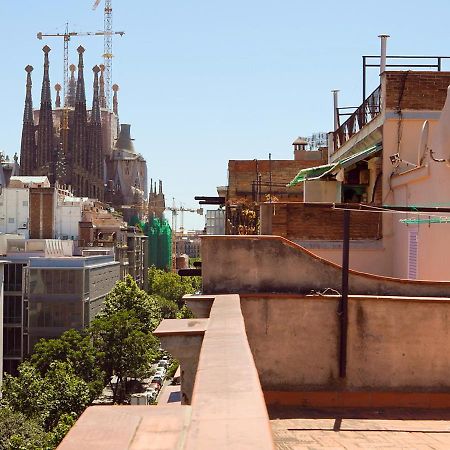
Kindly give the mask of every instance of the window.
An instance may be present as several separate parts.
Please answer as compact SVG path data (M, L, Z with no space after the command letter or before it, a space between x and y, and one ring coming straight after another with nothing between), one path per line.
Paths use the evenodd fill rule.
M13 218L8 218L8 223L15 223L15 219Z
M21 332L21 328L7 328L5 327L3 331L4 345L4 357L21 357L22 339Z
M22 292L22 278L23 264L5 264L4 269L4 291L17 291Z
M57 294L69 294L73 295L77 294L81 294L82 288L82 276L83 274L81 270L44 269L40 270L34 269L30 269L30 295Z
M82 317L82 304L81 300L77 301L71 301L58 300L54 301L30 301L29 304L30 328L56 328L81 328L83 324Z
M410 230L408 236L408 279L417 279L418 273L418 230Z
M21 324L22 320L22 296L16 296L4 295L4 324Z

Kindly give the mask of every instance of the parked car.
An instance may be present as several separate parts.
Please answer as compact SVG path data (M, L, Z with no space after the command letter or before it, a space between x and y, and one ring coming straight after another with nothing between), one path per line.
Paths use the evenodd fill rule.
M158 394L158 392L157 390L153 388L149 388L146 392L147 393L149 397L151 402L153 402L156 398Z
M152 378L152 383L159 383L162 387L163 382L163 378L160 376L157 375Z
M152 383L149 385L149 389L153 389L158 392L159 392L159 391L161 387L162 386L158 383Z
M169 361L167 360L160 360L158 364L158 367L162 367L167 368L169 364Z
M162 367L158 367L155 372L155 375L160 375L158 376L164 377L166 373L166 369Z

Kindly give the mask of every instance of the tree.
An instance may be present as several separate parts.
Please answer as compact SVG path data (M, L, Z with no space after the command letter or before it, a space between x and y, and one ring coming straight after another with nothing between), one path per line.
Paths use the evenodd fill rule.
M48 390L44 379L36 368L30 362L23 362L18 369L18 376L15 377L6 373L3 381L2 392L3 396L1 404L25 415L29 419L34 420L43 425L47 416L46 406L51 402L51 394Z
M121 311L130 311L140 320L140 329L145 332L152 332L159 324L162 317L156 300L150 296L144 291L140 289L134 279L128 275L124 281L119 281L108 295L105 300L102 316L109 316Z
M49 437L40 424L34 420L30 419L20 412L15 411L8 407L4 407L0 409L0 449L11 450L15 449L32 450L48 448L52 448L58 444L52 445L49 441Z
M87 383L90 391L90 400L95 399L102 391L105 381L105 375L98 366L97 361L101 357L92 345L90 336L86 332L82 332L72 329L63 333L59 338L53 339L41 339L34 347L34 352L31 357L30 361L39 371L42 376L45 376L52 363L56 361L67 362L71 364L75 375Z
M160 309L162 319L174 319L178 317L179 309L177 304L172 300L167 299L163 297L155 295L153 297L157 303L159 309Z
M90 401L90 394L88 385L83 380L76 376L70 363L57 361L51 363L44 377L40 373L30 362L24 362L19 366L17 378L6 374L4 380L2 404L14 411L24 414L27 418L35 421L43 427L45 431L51 431L58 423L61 417L66 414L76 417L86 408Z
M151 364L158 351L158 341L152 334L142 331L142 325L133 310L122 310L115 312L101 315L95 319L91 325L90 332L93 339L93 345L103 356L100 361L101 367L108 377L116 376L116 383L111 383L114 403L123 403L126 397L126 384L128 378L141 378L149 375Z
M181 309L184 303L182 299L184 295L193 293L199 289L199 277L181 277L177 274L172 272L165 272L162 270L153 267L149 269L149 290L150 294L155 294L165 298L176 302Z
M79 416L91 402L89 386L86 382L77 376L71 364L58 361L54 361L50 366L45 376L45 384L51 393L51 401L47 407L48 415L45 426L48 431L52 430L59 424L62 417L68 415L75 418Z

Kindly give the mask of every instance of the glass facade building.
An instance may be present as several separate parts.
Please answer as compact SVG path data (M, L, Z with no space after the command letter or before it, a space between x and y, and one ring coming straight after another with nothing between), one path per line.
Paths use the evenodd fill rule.
M54 338L59 336L65 331L72 328L80 330L88 326L93 318L101 309L105 297L120 277L120 263L115 261L113 255L100 255L84 257L27 257L23 254L20 261L6 261L4 267L3 334L3 371L13 374L17 374L17 367L31 351L40 338Z

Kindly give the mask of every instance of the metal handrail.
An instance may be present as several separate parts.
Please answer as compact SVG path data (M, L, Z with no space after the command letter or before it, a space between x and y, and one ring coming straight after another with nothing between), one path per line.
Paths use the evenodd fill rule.
M367 98L350 116L338 129L334 131L334 151L336 151L355 134L360 131L363 127L377 117L381 111L381 86L378 86Z

